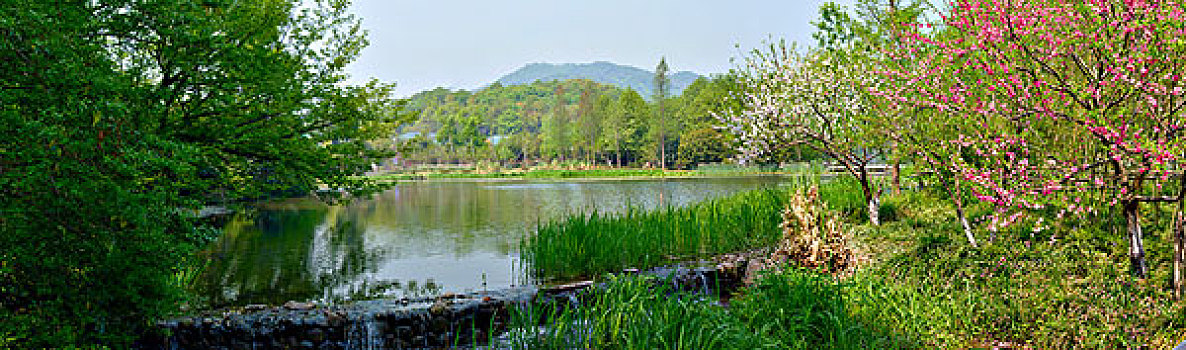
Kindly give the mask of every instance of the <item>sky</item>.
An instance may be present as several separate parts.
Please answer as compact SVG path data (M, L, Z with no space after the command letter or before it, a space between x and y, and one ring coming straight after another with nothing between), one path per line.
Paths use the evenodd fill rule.
M784 38L804 45L812 43L813 21L818 17L818 8L825 0L490 0L354 0L352 11L361 18L370 42L357 61L346 67L354 84L374 79L397 84L396 95L402 97L438 87L471 90L486 85L528 63L582 63L605 61L653 70L661 57L666 57L671 71L690 71L704 75L727 72L731 66L730 59L759 46L769 38ZM836 0L851 7L852 0Z

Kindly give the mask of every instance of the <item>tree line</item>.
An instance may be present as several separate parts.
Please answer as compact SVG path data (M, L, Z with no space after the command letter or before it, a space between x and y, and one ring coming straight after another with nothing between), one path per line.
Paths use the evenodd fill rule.
M547 162L579 162L592 165L617 166L691 167L696 164L723 162L735 155L735 146L730 134L722 130L712 112L740 107L729 96L738 91L738 82L732 74L697 79L680 96L668 96L669 86L666 69L660 69L656 75L656 95L648 98L631 89L624 89L587 80L538 81L531 84L506 86L496 83L476 91L437 89L419 93L409 99L407 108L418 116L416 121L398 131L394 140L384 145L401 151L401 160L414 163L467 163L486 161L509 165L523 165Z

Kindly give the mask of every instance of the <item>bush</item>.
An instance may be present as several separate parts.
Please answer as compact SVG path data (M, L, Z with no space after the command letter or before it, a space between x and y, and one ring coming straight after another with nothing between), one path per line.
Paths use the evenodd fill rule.
M183 261L212 236L211 230L198 228L175 209L180 204L155 193L138 193L121 188L120 184L105 181L88 166L61 164L58 169L73 168L79 176L72 190L51 198L11 198L5 205L6 218L0 228L0 264L7 268L0 275L0 309L7 314L0 318L0 329L14 330L9 339L23 347L56 347L68 344L123 344L149 327L156 317L174 312L185 295L184 287L176 277ZM29 179L23 188L52 189L54 184L51 178ZM92 203L80 207L77 203Z

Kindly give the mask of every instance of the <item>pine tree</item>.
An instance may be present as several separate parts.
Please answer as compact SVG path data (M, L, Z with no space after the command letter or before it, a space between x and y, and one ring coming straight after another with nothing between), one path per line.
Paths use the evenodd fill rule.
M666 135L667 131L665 111L665 104L670 86L670 81L667 75L668 67L665 61L665 57L662 57L655 71L654 83L655 99L657 105L656 114L656 129L660 154L660 167L666 169Z

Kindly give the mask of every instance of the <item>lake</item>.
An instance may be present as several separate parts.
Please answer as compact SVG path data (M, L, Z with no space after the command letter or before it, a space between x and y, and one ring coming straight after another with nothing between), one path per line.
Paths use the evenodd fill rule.
M214 307L262 303L279 304L289 300L326 302L383 297L414 297L497 288L533 283L525 278L519 255L520 241L540 224L571 213L620 212L629 207L653 208L684 205L745 190L777 185L785 178L768 176L723 178L540 180L472 180L407 182L369 198L342 205L327 205L308 198L260 202L254 212L237 214L227 224L224 234L205 251L213 258L194 289Z

